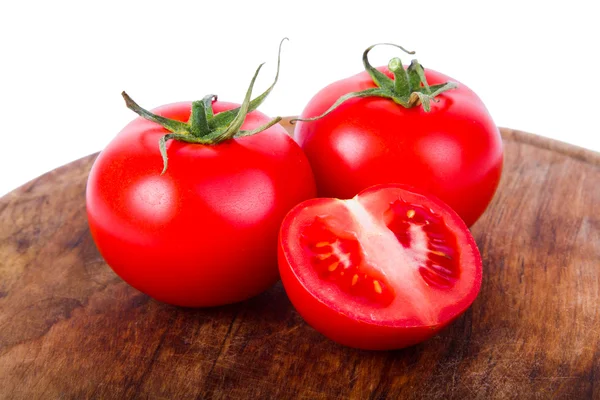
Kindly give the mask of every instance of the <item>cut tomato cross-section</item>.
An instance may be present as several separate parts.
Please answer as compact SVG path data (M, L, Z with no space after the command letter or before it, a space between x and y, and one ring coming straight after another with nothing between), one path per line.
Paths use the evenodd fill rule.
M300 204L289 213L282 224L279 243L279 266L283 284L294 306L310 325L333 340L349 346L370 349L385 349L405 347L427 339L460 315L475 300L481 284L481 259L475 243L468 229L457 214L440 200L420 194L400 185L379 185L362 192L352 199L312 199Z

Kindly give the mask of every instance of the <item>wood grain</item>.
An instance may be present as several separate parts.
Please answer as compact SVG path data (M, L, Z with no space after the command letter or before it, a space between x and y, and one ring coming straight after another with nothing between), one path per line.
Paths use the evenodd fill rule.
M487 212L472 229L484 261L484 279L480 295L466 314L435 338L409 349L387 352L359 351L335 345L305 324L289 303L281 284L244 303L209 309L182 309L158 303L123 283L102 260L89 234L85 213L84 194L87 174L96 156L92 155L48 173L0 199L0 399L106 398L203 399L267 398L332 399L423 399L600 398L600 154L504 128L505 169L499 190Z

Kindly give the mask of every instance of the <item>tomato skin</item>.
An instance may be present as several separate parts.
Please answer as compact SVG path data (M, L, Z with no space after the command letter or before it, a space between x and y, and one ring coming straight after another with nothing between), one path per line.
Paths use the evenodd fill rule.
M279 124L255 135L229 140L216 145L190 144L172 140L167 142L168 168L164 175L160 175L163 165L158 146L159 138L167 132L162 127L138 117L125 127L99 155L90 172L86 195L87 214L91 233L101 254L109 266L123 279L134 287L160 301L175 305L193 307L222 305L247 299L267 289L279 279L276 256L277 234L282 218L297 203L315 196L315 183L310 166L302 151ZM186 121L190 113L191 103L168 104L153 111L165 117ZM270 118L257 111L249 113L242 129L253 129L267 122ZM213 108L215 113L235 108L236 104L215 101Z
M386 350L403 348L419 343L432 337L459 317L474 301L481 287L482 273L481 259L475 242L461 218L444 203L429 194L427 205L436 208L452 226L452 230L461 238L460 243L465 252L464 259L471 259L472 265L466 278L471 279L464 296L442 306L438 317L440 322L433 324L417 324L400 320L392 320L373 322L353 316L350 312L344 311L340 305L350 302L347 297L339 297L339 303L331 303L323 299L321 293L328 290L326 284L313 286L301 277L308 266L298 264L298 260L294 259L292 248L297 246L298 239L292 234L292 225L296 224L305 210L325 207L336 199L318 198L305 201L292 209L283 221L279 236L278 259L281 278L287 294L295 308L308 324L330 339L342 345L367 350ZM397 184L374 185L358 194L357 198L375 194L379 191L394 190L398 189L422 197L414 188ZM466 254L470 252L473 256L472 259ZM431 302L438 301L434 297Z
M406 327L399 333L398 327L371 324L353 319L322 302L304 287L290 266L281 243L285 241L284 237L280 236L280 244L278 252L281 279L290 300L298 312L307 323L322 334L339 344L350 347L368 350L381 350L398 349L414 345L430 338L452 321L450 320L442 326L430 327Z
M409 185L436 196L452 207L469 226L476 222L492 199L500 179L503 161L502 137L484 105L475 93L460 82L458 88L444 92L432 103L430 112L425 112L421 106L406 109L389 99L371 97L348 100L328 115L316 121L298 122L295 131L295 139L306 153L314 171L319 197L350 198L365 188L382 183L400 183ZM375 87L367 71L330 84L315 95L299 117L306 118L321 115L342 95ZM429 84L436 84L454 80L436 71L425 70ZM380 66L379 70L392 77L387 68Z

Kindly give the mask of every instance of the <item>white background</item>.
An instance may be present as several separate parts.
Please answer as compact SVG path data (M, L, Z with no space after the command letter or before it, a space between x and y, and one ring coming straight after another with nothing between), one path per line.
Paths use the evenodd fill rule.
M223 100L240 102L257 64L268 61L257 83L257 94L269 85L275 70L277 46L283 36L291 38L284 45L281 80L261 110L270 116L298 114L314 93L329 83L362 71L361 53L369 44L391 41L417 51L416 57L426 67L442 71L477 91L498 125L523 130L600 151L599 106L600 88L598 46L600 31L594 1L424 1L293 1L141 1L97 2L56 0L52 1L3 1L0 6L0 107L2 142L0 157L0 196L45 172L103 148L135 115L125 107L119 92L126 90L140 105L149 108L176 101L197 99L214 92ZM386 47L371 52L373 65L382 65L397 54L407 63L411 57Z

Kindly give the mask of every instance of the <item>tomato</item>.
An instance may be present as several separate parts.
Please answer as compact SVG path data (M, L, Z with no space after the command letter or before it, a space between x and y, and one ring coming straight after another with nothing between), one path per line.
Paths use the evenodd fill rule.
M477 95L461 82L456 87L439 94L429 105L429 112L419 105L409 108L404 107L391 98L376 96L350 98L319 120L298 122L295 131L295 138L307 155L314 172L319 195L327 197L350 198L363 189L378 183L403 183L433 194L451 206L462 218L469 227L480 217L492 199L500 179L503 161L503 152L500 134L487 109ZM377 86L368 71L330 84L313 97L300 116L300 120L322 115L339 97L352 93L374 90ZM440 85L452 79L443 74L426 68L424 74L429 85ZM387 66L375 69L388 78L395 76Z
M273 89L279 74L279 63L274 83L263 94L250 101L252 89L260 68L256 71L242 105L218 101L214 95L208 95L201 101L177 103L163 106L152 112L143 109L123 92L127 106L141 116L126 126L98 156L89 174L86 196L87 213L91 233L101 254L109 266L123 279L134 287L160 301L176 305L194 307L220 305L244 300L265 290L279 279L277 264L277 237L280 224L287 212L298 203L315 196L316 189L309 163L302 151L280 125L275 125L281 118L271 119L255 110Z
M278 124L255 135L233 139L214 145L193 144L177 141L168 142L169 165L164 175L159 175L163 166L157 143L166 130L152 122L138 118L125 127L97 158L90 173L87 188L87 208L90 230L100 252L106 261L119 276L136 288L161 301L182 306L210 306L240 301L262 292L278 280L276 255L278 228L285 215L294 205L315 195L315 186L309 164L301 150ZM154 113L184 122L190 115L191 103L178 103L157 108ZM243 129L253 129L269 120L264 114L255 111L246 116ZM214 102L215 113L236 107L233 103Z
M302 317L318 331L338 343L356 348L380 350L406 347L428 339L463 313L474 301L480 289L482 276L482 263L475 241L463 221L450 207L434 197L421 194L403 185L389 184L371 187L349 200L322 198L308 200L294 207L283 221L279 238L279 268L282 281L289 298Z

